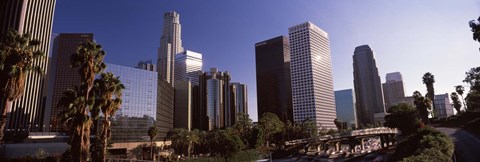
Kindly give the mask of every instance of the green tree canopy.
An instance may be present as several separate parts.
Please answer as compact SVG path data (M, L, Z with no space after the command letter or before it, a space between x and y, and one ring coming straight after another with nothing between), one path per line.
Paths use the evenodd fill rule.
M408 135L416 133L419 127L421 127L420 124L421 123L418 117L418 114L416 109L407 104L403 103L399 104L391 107L387 112L388 113L385 117L385 121L384 125L387 127L392 128L398 128L401 132L403 136L408 136Z
M452 104L456 111L459 112L461 111L461 106L462 106L459 100L459 98L456 92L452 92L451 94Z

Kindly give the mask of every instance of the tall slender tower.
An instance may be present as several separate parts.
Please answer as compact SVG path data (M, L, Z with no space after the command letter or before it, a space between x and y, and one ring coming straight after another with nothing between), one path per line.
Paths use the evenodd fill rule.
M294 122L301 122L307 119L312 119L316 124L318 129L324 128L329 129L329 128L336 129L336 127L333 122L336 117L335 97L334 97L332 73L331 58L329 43L328 34L317 26L310 22L306 22L289 28L289 35L291 54L291 77L293 105Z
M158 50L158 59L157 66L158 70L158 75L161 76L164 80L173 85L175 80L174 77L174 69L175 55L183 51L181 36L181 26L179 18L180 18L179 14L174 11L170 11L166 13L165 12L164 17L163 32L160 41L160 47Z
M374 115L377 113L385 113L384 102L384 98L383 98L381 82L376 65L376 61L374 57L374 51L367 45L363 45L355 48L353 58L354 78L354 82L356 101L357 106L356 107L358 124L362 124L365 126L368 124L375 124L374 119Z
M33 38L39 40L41 44L33 50L39 50L44 52L45 56L34 61L35 65L39 66L44 70L45 74L48 73L47 69L48 61L48 56L50 44L54 11L56 0L0 0L0 36L5 35L10 28L16 30L20 33L30 33ZM45 85L46 75L33 72L28 72L25 82L25 90L23 96L12 103L12 109L8 112L9 120L5 129L27 129L31 131L40 131L43 126L43 117L45 101Z

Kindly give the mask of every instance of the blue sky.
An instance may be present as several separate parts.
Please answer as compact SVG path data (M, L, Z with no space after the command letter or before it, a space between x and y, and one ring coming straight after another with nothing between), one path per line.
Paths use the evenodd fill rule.
M387 1L369 0L346 0L342 1L326 0L321 1L265 0L260 1L248 0L242 1L206 0L101 0L85 0L81 1L57 1L54 22L53 33L94 33L95 40L103 46L107 53L106 62L134 67L138 61L149 59L156 61L163 21L163 13L175 9L181 16L183 47L203 54L204 70L214 67L232 72L232 80L248 84L249 114L253 120L257 121L254 47L255 43L281 35L287 35L288 27L307 21L311 21L324 30L329 33L332 58L335 90L353 88L352 56L355 46L369 44L376 53L377 67L384 83L386 73L398 71L402 73L404 79L406 94L411 95L416 89L425 94L426 89L420 79L425 72L433 72L436 80L435 87L436 93L449 93L454 91L454 85L462 84L465 71L480 64L479 43L474 42L468 24L468 20L477 19L480 14L480 1L468 0L457 1L447 0L391 0Z

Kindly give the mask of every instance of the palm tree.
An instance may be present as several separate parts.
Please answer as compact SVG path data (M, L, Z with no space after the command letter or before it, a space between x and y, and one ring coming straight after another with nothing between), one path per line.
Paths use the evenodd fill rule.
M3 134L6 122L7 122L7 114L11 107L11 103L22 96L25 88L25 81L27 73L33 71L42 74L43 70L38 66L34 64L35 60L44 56L43 52L39 50L35 50L35 47L39 46L40 42L36 39L32 39L30 33L21 34L14 30L9 30L6 35L1 38L0 43L0 101L2 104L0 108L1 112L0 117L0 141L2 141L4 134Z
M154 160L155 160L154 153L153 154L153 150L154 144L153 146L153 141L157 135L157 133L158 135L157 130L155 126L151 126L148 130L148 135L150 138L150 147L151 159Z
M435 100L434 101L435 96L434 91L434 81L435 83L434 75L433 75L429 72L426 72L422 78L423 84L425 84L427 88L427 92L426 97L430 99L431 102L432 100L433 111L435 111L436 110L434 102ZM433 113L432 116L434 115Z
M95 95L95 103L91 112L94 119L99 117L98 116L100 110L104 116L103 126L100 135L98 139L99 144L100 144L102 149L97 160L98 161L106 161L107 141L110 136L111 136L110 131L110 126L111 124L110 119L120 107L122 102L122 92L125 88L119 79L119 77L115 77L112 73L102 73L100 78L94 81L94 86L93 91Z
M199 135L199 131L196 129L193 131L188 131L187 134L186 139L188 143L188 147L187 151L188 157L191 157L191 154L194 149L194 145L199 143L200 141Z
M75 122L71 128L69 129L73 129L71 146L72 157L79 157L73 159L76 161L87 161L88 157L90 142L90 129L92 124L92 120L89 113L93 106L94 99L94 95L90 95L92 89L94 84L94 80L96 75L104 70L106 66L103 62L103 60L105 53L102 49L101 45L89 41L79 45L75 53L71 57L71 67L78 67L80 76L81 82L80 88L82 93L81 95L84 102L74 116L79 120L72 120Z
M456 87L455 85L456 92L461 96L463 103L464 109L466 110L467 108L465 102L465 98L463 96L465 90L463 86L461 85L457 85Z
M423 97L421 93L418 91L413 92L414 104L418 111L421 117L423 123L428 124L429 124L428 116L428 112L431 105L431 101L427 98Z
M460 103L458 96L456 92L452 92L451 94L451 98L453 103L452 104L453 106L457 112L458 113L460 113L461 104Z

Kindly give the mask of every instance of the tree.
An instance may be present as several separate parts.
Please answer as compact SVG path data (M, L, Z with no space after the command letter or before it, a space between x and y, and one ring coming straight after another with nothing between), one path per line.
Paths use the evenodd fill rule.
M426 97L432 101L432 105L433 109L432 111L436 111L435 104L433 104L434 98L435 98L434 85L435 80L433 75L429 72L428 72L424 74L422 78L423 84L425 84L427 88L427 92ZM432 113L432 117L433 115L435 113Z
M266 114L265 112L259 120L259 128L263 130L263 133L264 139L266 143L267 148L269 147L269 143L271 140L274 134L279 133L283 130L284 124L278 117L278 116L272 113L267 112Z
M222 156L225 158L225 161L229 161L230 158L242 150L244 147L242 140L240 138L235 132L236 131L231 128L227 128L224 130L217 130L212 133L214 137L212 141L213 152Z
M0 41L0 92L1 96L0 101L2 107L0 107L1 112L0 119L0 142L3 138L5 125L7 121L7 113L11 108L12 102L22 96L25 89L25 82L27 74L32 71L43 75L43 71L40 66L34 64L35 60L44 56L43 52L39 50L34 50L40 45L40 41L31 38L31 34L27 33L25 34L21 34L14 30L9 30L6 35L3 36Z
M474 111L476 110L480 110L480 67L474 67L476 68L471 68L470 70L466 72L466 76L463 82L471 84L470 85L470 90L465 99L468 110Z
M189 131L188 130L186 139L188 143L187 153L188 157L191 157L191 154L194 149L194 145L199 143L200 142L199 135L199 131L196 129L192 131Z
M236 130L246 146L250 146L249 142L248 137L251 133L252 129L253 126L252 121L249 117L249 115L245 113L238 113L237 116L237 120L233 126L234 129Z
M480 42L480 26L479 22L480 20L480 16L477 20L479 21L471 20L469 23L469 27L470 25L471 30L473 33L473 40L476 41Z
M465 90L463 86L461 85L457 85L456 87L455 85L456 93L457 93L461 96L463 103L464 109L466 110L467 108L465 102L465 98L463 96Z
M429 124L428 113L429 110L431 105L431 101L427 98L423 97L421 93L417 91L413 92L414 104L420 115L422 122L426 124Z
M97 142L101 147L100 153L98 159L93 159L96 161L106 161L107 143L108 138L111 136L110 131L111 124L110 119L120 107L122 102L122 92L125 88L119 79L119 77L115 77L112 73L102 73L100 77L94 81L94 86L93 91L95 95L95 103L91 112L92 116L94 119L98 118L99 114L98 112L101 111L104 117L102 129L99 137L98 138Z
M340 122L336 117L334 120L334 123L339 131L343 130L343 126L342 122Z
M407 104L403 103L399 104L391 107L387 112L388 113L385 117L385 121L384 125L387 127L392 128L397 128L401 131L402 135L406 137L407 136L413 134L417 132L418 128L420 128L420 122L418 118L418 114L416 109Z
M461 104L459 100L458 96L456 92L452 92L451 94L451 98L453 103L452 104L455 109L458 113L461 111L460 109L462 105Z
M177 154L179 154L185 151L185 149L189 143L187 139L188 135L188 131L186 129L182 128L174 128L172 131L171 139L172 141L172 146ZM187 149L187 153L188 155L188 151Z
M155 126L151 126L148 130L148 135L150 138L150 149L151 159L154 160L155 160L155 158L153 148L154 146L153 141L156 137L158 135L157 130Z

